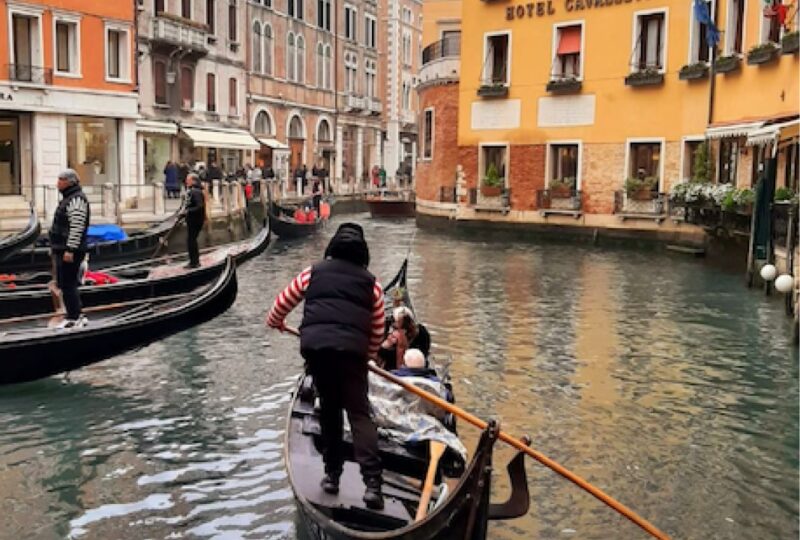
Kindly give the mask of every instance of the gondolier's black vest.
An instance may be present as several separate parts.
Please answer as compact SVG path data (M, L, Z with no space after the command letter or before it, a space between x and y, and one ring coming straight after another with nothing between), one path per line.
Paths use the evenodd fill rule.
M87 214L85 226L82 233L79 251L86 251L87 247L86 239L88 226L90 222L90 206L84 193L79 185L73 185L62 191L62 198L55 212L52 225L49 231L49 239L51 249L56 252L62 252L66 250L66 245L70 230L70 226L67 211L68 206L73 199L77 198L81 198L86 202Z
M328 259L312 267L310 281L306 291L303 321L301 325L301 351L316 351L326 349L351 353L366 359L371 333L373 293L375 278L369 271L355 264L339 259Z

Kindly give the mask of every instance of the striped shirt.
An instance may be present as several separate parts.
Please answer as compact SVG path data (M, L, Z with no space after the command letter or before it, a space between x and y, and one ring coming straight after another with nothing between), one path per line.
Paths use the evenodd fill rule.
M77 196L70 200L66 209L67 217L69 225L69 232L66 244L67 251L75 251L80 248L84 233L87 227L88 211L88 203L83 197Z
M304 298L309 285L312 268L309 266L296 276L284 290L278 294L268 315L267 321L268 327L284 329L284 320L288 313L298 305ZM384 335L384 294L381 285L376 278L373 290L373 296L371 334L369 343L368 358L374 358L377 354Z

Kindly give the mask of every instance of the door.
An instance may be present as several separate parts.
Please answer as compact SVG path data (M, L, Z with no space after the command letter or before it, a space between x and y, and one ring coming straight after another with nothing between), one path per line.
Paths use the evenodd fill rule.
M20 195L21 193L19 151L19 123L17 117L0 117L0 195Z
M297 139L293 138L289 139L290 153L290 170L293 175L295 170L304 164L303 155L304 139Z

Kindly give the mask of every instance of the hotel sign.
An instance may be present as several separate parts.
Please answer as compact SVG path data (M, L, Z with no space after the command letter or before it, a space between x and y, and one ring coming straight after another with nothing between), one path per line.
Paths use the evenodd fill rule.
M547 1L532 2L506 7L506 20L510 20L538 17L549 16L556 14L556 11L553 0L545 0ZM634 0L564 0L564 8L567 12L588 10L615 5L626 3L630 3Z

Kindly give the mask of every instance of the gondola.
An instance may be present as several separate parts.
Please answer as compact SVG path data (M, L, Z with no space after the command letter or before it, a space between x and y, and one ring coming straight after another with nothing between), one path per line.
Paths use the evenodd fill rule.
M178 219L178 211L165 220L147 229L130 234L125 240L101 242L90 245L87 252L94 268L101 268L150 257L163 237L175 226ZM26 271L24 272L47 271L51 266L51 259L49 247L46 238L40 238L35 247L29 247L21 250L4 261L0 262L0 271L5 272Z
M40 232L40 224L35 210L32 206L28 223L24 230L6 237L0 238L0 263L11 257L21 249L36 240Z
M271 237L269 226L265 223L261 231L253 238L245 241L218 247L201 255L201 267L196 269L184 269L185 258L183 256L173 257L171 263L160 259L150 264L143 263L108 269L103 272L121 279L117 283L102 285L88 285L81 287L80 291L83 307L90 307L135 300L157 296L172 295L193 290L214 280L224 271L227 256L231 257L237 266L263 252L269 244ZM0 318L16 316L24 316L51 311L53 304L52 297L48 287L43 284L19 287L14 289L0 290Z
M226 260L224 269L215 281L198 289L175 295L154 296L148 299L96 307L94 311L86 313L90 318L89 324L82 328L61 329L48 327L48 314L44 313L32 320L24 317L0 320L0 385L4 385L31 381L79 368L143 346L211 319L224 312L234 302L237 292L236 265L230 255Z
M380 438L379 447L383 468L385 509L379 511L368 509L361 499L364 489L357 464L353 462L352 438L345 436L345 464L338 495L325 494L320 486L323 470L319 436L320 428L312 377L305 373L300 379L290 406L285 437L284 455L289 481L295 497L300 525L311 538L321 539L451 539L480 540L486 538L488 520L517 518L528 512L529 498L523 453L517 454L507 466L512 488L511 498L503 504L490 504L493 447L500 429L492 422L482 434L475 451L468 463L447 451L437 471L431 508L425 517L415 520L421 496L421 485L428 467L428 452L418 447L408 447ZM386 288L387 301L394 296L393 290L400 287L403 298L409 300L406 284L407 262Z
M279 206L273 202L270 202L268 211L269 223L272 232L282 240L302 238L309 236L319 231L323 226L325 220L318 217L313 223L300 223L296 221L291 216L294 210Z
M371 217L376 218L389 218L412 217L416 216L416 204L412 193L410 197L406 196L408 193L382 191L376 195L367 195L365 200L370 212Z

